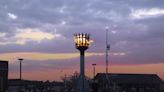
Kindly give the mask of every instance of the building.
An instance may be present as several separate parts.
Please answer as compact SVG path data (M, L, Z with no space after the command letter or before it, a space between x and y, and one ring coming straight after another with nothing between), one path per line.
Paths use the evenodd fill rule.
M45 81L47 82L39 81L24 80L16 79L9 79L8 84L8 92L20 92L21 89L21 92L63 92L64 87L63 82L53 82ZM21 86L20 84L21 82Z
M20 92L21 89L21 92L42 92L43 88L44 90L43 86L43 82L41 81L33 81L27 80L13 79L9 79L8 82L8 92Z
M97 92L109 92L106 90L110 90L110 92L159 92L160 88L160 85L162 81L158 76L159 75L153 74L128 74L112 73L107 73L109 74L103 73L98 73L94 79L95 79L96 84L97 84L95 88L97 88Z
M164 80L161 84L160 92L164 92Z
M0 92L6 92L8 88L8 61L0 61Z

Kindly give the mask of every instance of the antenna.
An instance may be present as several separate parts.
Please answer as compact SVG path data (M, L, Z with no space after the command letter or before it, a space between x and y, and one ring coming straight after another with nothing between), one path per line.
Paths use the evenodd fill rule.
M110 50L110 46L108 42L108 33L109 27L106 27L106 75L108 72L108 51Z

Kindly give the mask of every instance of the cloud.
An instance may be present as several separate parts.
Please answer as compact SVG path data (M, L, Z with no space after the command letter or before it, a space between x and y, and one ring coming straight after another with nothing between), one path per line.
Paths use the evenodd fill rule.
M1 33L0 31L0 37L5 37L6 35L6 33Z
M28 60L42 60L40 61L49 60L63 60L77 58L79 57L79 53L45 53L31 52L21 52L23 53L19 52L21 53L17 52L19 53L5 53L0 55L1 60L2 59L9 60L16 58L15 59L19 57L21 57ZM89 56L100 56L104 54L101 53L88 53L86 54L87 58Z
M25 29L17 29L17 33L18 32L15 37L17 40L18 38L17 43L20 44L25 44L26 42L26 41L30 40L35 41L40 43L42 40L51 40L55 38L55 34L47 33L48 32L43 32L38 29L34 29L29 28ZM58 33L56 37L59 37L60 36Z
M80 0L82 1L74 0L11 0L0 0L0 55L0 59L6 59L12 62L17 61L16 57L24 57L27 62L25 67L29 68L30 66L33 67L29 72L33 71L37 65L38 65L38 68L42 70L51 67L62 67L59 69L66 69L63 67L70 67L74 68L74 65L79 63L77 60L79 61L79 53L75 48L73 38L73 34L78 33L87 33L91 34L91 38L94 42L87 51L86 56L87 56L86 61L91 61L86 63L87 67L93 63L96 63L101 65L105 65L105 62L100 62L105 60L105 26L107 25L111 27L109 30L109 42L111 46L109 57L110 64L141 64L160 63L164 63L164 41L164 33L163 29L164 19L163 13L164 9L164 4L163 0L96 0ZM78 53L73 53L77 51ZM37 64L43 63L41 65Z
M34 80L44 80L46 81L48 79L52 81L57 80L61 80L61 76L62 77L66 74L68 75L66 76L72 75L75 71L79 72L79 66L75 66L70 68L62 69L63 68L53 69L56 67L55 64L50 68L46 68L41 70L37 68L40 68L38 67L39 63L36 63L34 67L33 65L32 67L25 64L23 64L23 78L25 79ZM156 64L147 64L131 65L110 65L109 67L110 73L130 73L135 74L133 73L140 74L157 74L163 79L164 79L164 75L163 71L164 63L160 63ZM13 73L12 69L10 72L9 70L9 78L18 78L19 72L18 73L19 64ZM92 77L93 76L93 72L92 65L91 65L87 67L86 68L86 76ZM104 66L96 64L96 73L100 73L105 72L105 70ZM62 66L65 67L67 66ZM46 64L45 62L44 64ZM30 72L29 70L30 68Z
M69 60L77 58L79 58L79 53L47 53L31 52L19 52L15 53L4 53L0 54L0 58L6 60L10 61L11 62L12 62L16 59L20 57L25 59L26 60L40 61L53 60ZM88 52L87 54L86 52L86 57L93 57L98 56L102 56L106 55L104 53ZM128 53L122 52L116 52L112 53L109 53L110 56L118 57L119 56L124 56Z
M7 13L7 14L9 18L14 20L18 18L19 17L12 13Z
M147 18L158 17L164 15L164 9L153 8L151 9L144 9L132 10L132 11L130 15L132 18L133 19L142 19Z
M4 42L3 39L0 43L0 45L15 44L21 45L25 45L27 42L32 41L39 43L41 43L41 41L46 40L51 40L60 38L62 39L66 39L60 34L56 33L52 33L41 31L40 29L34 28L17 28L15 34L13 36L9 37L6 36L10 33L2 33L0 34L0 38L4 39Z

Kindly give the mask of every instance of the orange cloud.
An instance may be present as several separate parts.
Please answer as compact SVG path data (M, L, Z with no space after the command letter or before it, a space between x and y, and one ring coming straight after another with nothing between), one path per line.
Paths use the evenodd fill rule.
M31 52L17 52L13 53L6 53L0 54L0 58L3 60L7 60L11 62L9 63L15 62L19 57L23 58L27 60L39 60L37 61L42 60L42 61L45 60L61 60L72 59L77 58L79 57L79 53L47 53ZM86 55L86 57L95 56L104 56L104 53L91 52L87 52ZM122 56L126 55L125 53L121 52L117 53L110 53L110 55L117 56Z
M61 60L70 59L77 58L79 57L79 53L45 53L31 52L20 52L16 53L8 53L0 54L0 57L1 59L10 61L10 63L11 63L17 60L17 58L18 58L20 57L25 59L26 60L43 60L41 61L46 60ZM94 53L86 53L86 57L93 56L101 56L105 54L101 53L96 53L92 52Z
M113 65L109 66L109 72L112 73L133 73L150 74L158 74L164 81L164 70L163 72L164 63L159 63L161 64L148 64L132 65ZM73 70L72 68L68 69L58 70L59 69L54 70L52 69L48 69L40 71L31 71L23 72L23 79L38 80L52 80L50 81L56 80L61 81L61 77L63 77L66 73L68 77L70 75L71 75L76 71L80 72L79 71L79 67L77 66L75 66ZM86 75L90 77L91 79L93 76L93 70L91 65L90 67L86 67ZM105 66L101 66L97 65L96 68L96 73L101 73L105 72ZM9 78L18 78L19 74L19 70L17 73L9 73Z
M17 29L18 33L15 37L17 39L16 43L19 44L21 44L22 45L26 43L26 41L30 40L40 42L45 39L50 40L55 38L55 34L47 33L48 32L43 32L38 29L35 29L28 28L24 29Z

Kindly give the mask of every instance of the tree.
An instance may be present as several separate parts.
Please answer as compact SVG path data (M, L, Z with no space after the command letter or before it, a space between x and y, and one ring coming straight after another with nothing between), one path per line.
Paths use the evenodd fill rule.
M73 75L62 77L61 78L63 81L65 85L66 90L64 91L67 92L75 92L76 87L78 82L78 79L80 74L76 71L73 73ZM90 80L90 78L88 77L85 78L88 80Z

